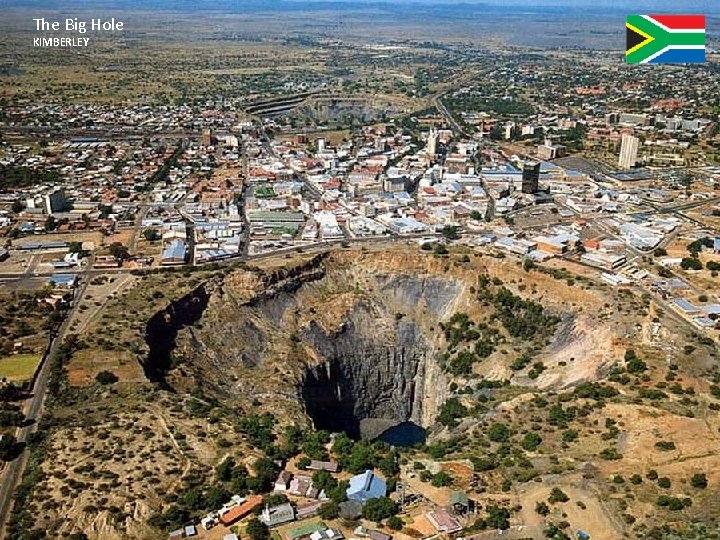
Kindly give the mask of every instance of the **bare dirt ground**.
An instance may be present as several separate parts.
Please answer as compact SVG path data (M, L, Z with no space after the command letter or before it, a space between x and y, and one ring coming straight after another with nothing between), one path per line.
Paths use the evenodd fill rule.
M522 507L518 517L522 525L532 528L542 528L545 521L540 515L535 512L535 506L538 501L547 501L553 487L559 487L571 499L564 503L548 504L551 509L550 519L554 518L554 522L565 521L570 523L570 531L576 532L581 530L587 532L593 540L618 540L623 538L623 532L609 515L607 510L598 498L597 493L593 493L583 486L582 478L578 475L561 478L558 482L549 481L542 484L529 483L522 486L518 494L519 502ZM578 503L584 504L586 508L579 507Z

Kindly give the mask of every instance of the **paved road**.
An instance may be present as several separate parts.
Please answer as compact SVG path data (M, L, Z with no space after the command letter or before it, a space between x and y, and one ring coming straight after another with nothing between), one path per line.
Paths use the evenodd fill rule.
M32 388L31 396L26 402L24 410L26 417L31 424L18 428L16 435L18 442L25 442L30 434L36 431L41 417L50 375L51 358L57 351L65 336L73 312L79 304L87 286L87 277L77 291L72 304L64 320L52 337L48 348L42 362ZM2 475L2 480L0 484L0 538L5 538L5 527L9 514L12 509L13 493L21 478L27 464L30 452L26 449L18 458L11 462L7 463Z

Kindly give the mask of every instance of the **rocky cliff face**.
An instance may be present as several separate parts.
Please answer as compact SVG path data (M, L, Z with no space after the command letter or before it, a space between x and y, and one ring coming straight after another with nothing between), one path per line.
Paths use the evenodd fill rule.
M316 350L324 361L307 369L300 384L300 395L316 428L332 431L344 431L353 436L361 435L372 438L391 426L409 420L421 425L428 425L442 397L445 385L441 380L431 381L428 376L434 362L434 348L423 335L419 325L412 321L401 321L394 325L386 325L386 321L373 318L366 305L359 305L336 333L327 334L316 324L309 324L302 337Z
M397 268L369 269L353 260L332 256L328 258L315 258L300 266L254 280L246 276L233 276L211 293L198 324L181 329L176 353L192 360L168 375L170 381L191 378L200 386L210 387L229 396L240 396L242 402L254 401L282 418L313 423L317 428L347 432L351 435L373 437L392 425L408 420L428 428L433 423L439 407L447 397L447 382L436 362L439 334L436 323L454 312L456 303L464 290L464 284L451 278L420 270L411 264L404 264Z

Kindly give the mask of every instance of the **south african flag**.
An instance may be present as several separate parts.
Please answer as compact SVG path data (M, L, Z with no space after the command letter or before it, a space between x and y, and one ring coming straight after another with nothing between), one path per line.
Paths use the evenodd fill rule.
M682 15L628 15L626 22L627 45L626 56L627 63L701 63L705 61L705 15Z

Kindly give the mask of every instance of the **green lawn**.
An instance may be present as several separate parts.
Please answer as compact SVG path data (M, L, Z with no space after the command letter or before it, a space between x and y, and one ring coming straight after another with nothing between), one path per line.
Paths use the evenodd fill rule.
M40 354L18 354L5 357L0 359L0 377L4 377L11 381L21 382L25 381L29 381L32 377L42 357Z

